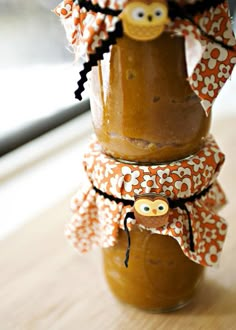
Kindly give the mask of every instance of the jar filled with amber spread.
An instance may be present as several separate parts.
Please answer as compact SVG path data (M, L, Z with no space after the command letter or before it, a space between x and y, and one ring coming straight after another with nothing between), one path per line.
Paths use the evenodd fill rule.
M225 196L217 180L220 169L224 161L224 155L209 132L211 119L210 112L214 101L231 72L236 61L236 43L230 25L227 2L213 2L198 0L107 0L92 0L82 1L65 0L55 9L66 27L69 40L78 58L84 63L75 97L80 99L88 74L91 70L90 85L92 119L96 137L89 146L83 161L87 182L72 199L73 216L66 228L66 235L78 252L87 252L95 246L103 248L104 273L109 286L113 293L120 301L146 310L158 312L175 310L187 304L193 297L201 281L205 266L215 266L218 262L227 230L227 223L216 212L225 202ZM187 70L186 59L194 56L196 48L200 49L192 69Z
M109 55L92 70L91 83L91 106L93 123L97 137L105 153L125 162L156 164L181 159L198 151L204 143L209 130L210 122L210 116L206 117L198 98L191 89L187 80L187 73L184 46L184 39L180 37L173 37L167 33L163 33L158 39L146 42L136 41L126 36L118 40L116 45L112 47ZM125 268L123 262L127 241L125 233L120 229L118 242L114 247L103 249L105 275L113 293L122 301L144 309L160 311L169 310L181 307L191 299L202 277L203 267L190 260L184 255L177 242L171 237L153 234L146 231L141 231L137 228L131 231L131 255L128 269Z
M109 54L105 56L105 60L101 61L98 66L92 69L91 80L91 104L92 118L95 132L105 152L115 158L140 163L159 163L183 158L198 151L203 144L208 133L210 124L210 116L206 116L198 98L189 85L187 78L187 71L184 46L184 39L180 37L174 37L167 33L163 33L159 38L148 42L137 41L125 36L117 40L117 44L112 47Z
M131 254L128 268L125 268L123 263L125 250L127 245L127 240L124 231L120 231L118 244L110 248L103 249L104 267L105 275L110 288L116 297L121 301L139 308L155 312L161 312L174 310L182 307L191 301L198 288L202 278L204 267L191 261L184 255L177 242L171 237L155 234L137 229L131 232Z

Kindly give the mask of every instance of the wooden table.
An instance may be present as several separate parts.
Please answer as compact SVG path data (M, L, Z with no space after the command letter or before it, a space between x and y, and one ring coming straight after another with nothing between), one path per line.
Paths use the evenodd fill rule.
M235 193L234 188L235 184L236 154L236 119L225 119L215 124L214 129L217 140L222 149L227 155L227 161L222 172L220 179L231 202L222 213L228 220L230 226L219 269L207 270L205 281L196 298L190 305L179 311L168 314L151 314L123 305L116 301L110 293L103 278L101 257L98 250L84 256L78 256L67 244L63 235L64 222L69 217L68 202L69 198L44 214L33 220L8 238L0 243L0 299L0 330L47 330L51 329L60 330L99 330L162 329L166 330L173 329L201 329L205 330L214 329L236 329L236 226L235 216L236 210Z

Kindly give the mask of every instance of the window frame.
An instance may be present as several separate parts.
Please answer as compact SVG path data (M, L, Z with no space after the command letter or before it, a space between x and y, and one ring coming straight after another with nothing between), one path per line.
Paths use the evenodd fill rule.
M5 155L31 141L56 128L80 116L86 112L90 110L90 103L88 98L76 104L58 111L47 117L34 120L27 124L23 125L7 134L1 137L0 142L0 157Z

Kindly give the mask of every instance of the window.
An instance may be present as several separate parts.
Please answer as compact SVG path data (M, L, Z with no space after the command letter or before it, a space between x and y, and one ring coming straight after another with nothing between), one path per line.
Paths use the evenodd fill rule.
M76 88L76 82L79 77L79 69L73 65L73 55L66 48L67 43L64 29L59 20L51 11L60 1L56 0L36 0L32 1L16 0L1 0L0 7L0 52L1 56L0 71L0 88L1 92L0 105L0 156L24 143L73 118L82 112L89 109L89 100L81 103L74 99L73 92Z

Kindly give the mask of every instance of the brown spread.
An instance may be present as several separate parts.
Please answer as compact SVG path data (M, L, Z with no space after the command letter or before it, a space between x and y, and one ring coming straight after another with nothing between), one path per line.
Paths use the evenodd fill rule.
M142 42L135 41L126 37L119 39L117 45L113 46L110 53L92 72L91 81L92 87L91 104L94 128L99 141L106 153L118 159L140 163L156 163L179 159L189 156L199 150L203 144L208 133L210 124L210 117L206 117L198 98L190 88L187 79L184 45L184 39L165 33L154 41ZM131 232L132 246L129 268L125 268L123 262L127 241L125 233L121 230L118 245L103 250L105 273L109 284L113 292L120 300L144 309L161 311L168 310L182 306L191 298L202 275L203 267L189 260L183 253L177 243L170 237L137 230Z
M160 37L150 42L140 42L125 37L118 39L117 45L112 47L110 54L106 55L106 59L100 63L99 67L93 68L91 82L92 86L91 105L95 132L106 153L116 158L130 161L148 163L164 162L183 158L196 152L201 147L208 132L210 123L210 117L206 117L198 98L190 87L187 78L184 45L184 39L179 37L173 37L165 33Z
M105 275L112 291L121 301L146 310L161 311L175 309L187 303L192 297L195 292L202 277L203 271L203 267L191 261L184 255L177 242L171 237L153 234L147 231L141 232L139 230L130 232L132 245L129 265L128 269L123 266L124 254L127 243L125 232L121 231L119 241L114 247L103 250Z

